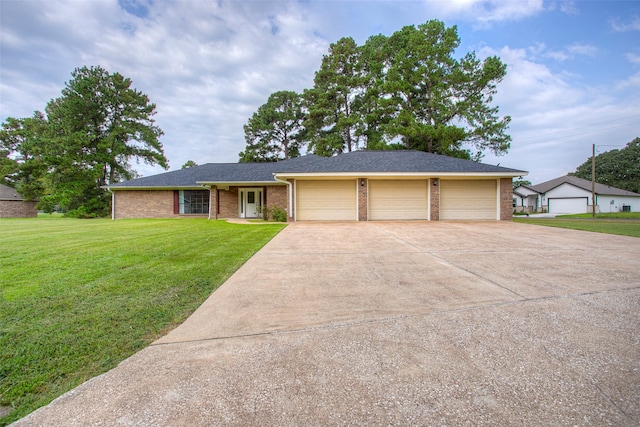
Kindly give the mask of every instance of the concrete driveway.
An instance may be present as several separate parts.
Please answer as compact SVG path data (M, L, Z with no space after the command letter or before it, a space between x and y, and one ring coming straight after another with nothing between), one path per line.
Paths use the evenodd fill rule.
M109 372L91 380L17 423L21 425L169 425L173 426L236 425L640 425L640 239L509 223L292 223L240 269L181 326Z

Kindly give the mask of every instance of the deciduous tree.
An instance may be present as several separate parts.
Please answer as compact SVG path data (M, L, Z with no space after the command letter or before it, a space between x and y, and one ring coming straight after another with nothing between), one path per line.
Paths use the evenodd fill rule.
M624 148L607 151L596 156L595 162L596 170L596 182L636 193L640 193L640 137L637 137L627 144ZM592 170L592 159L590 158L577 168L575 172L570 174L584 179L591 180Z

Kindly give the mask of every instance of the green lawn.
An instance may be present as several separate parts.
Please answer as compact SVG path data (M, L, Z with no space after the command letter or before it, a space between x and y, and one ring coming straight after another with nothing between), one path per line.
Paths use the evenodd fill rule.
M600 219L640 219L640 212L617 212L615 213L600 213L596 214L595 218ZM592 219L593 215L590 213L585 214L561 215L557 216L556 218L573 218Z
M16 420L87 380L114 367L121 361L144 347L183 321L220 285L249 258L283 228L284 224L242 225L201 219L157 220L81 220L43 217L36 219L0 219L0 426Z
M572 217L568 218L563 217L549 218L537 218L515 217L514 222L571 229L636 237L640 237L640 221L632 219L599 218L595 219L591 218Z

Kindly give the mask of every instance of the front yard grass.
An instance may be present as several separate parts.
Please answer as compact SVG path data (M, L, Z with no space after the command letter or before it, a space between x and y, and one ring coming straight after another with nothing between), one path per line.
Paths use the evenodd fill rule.
M640 221L631 219L612 219L566 218L562 217L550 218L536 218L516 217L513 222L571 229L603 233L636 237L640 237Z
M284 228L284 224L244 225L198 219L160 220L81 220L61 218L39 218L35 219L2 219L0 225L0 426L15 421L81 383L114 367L122 360L145 347L186 319L210 294L259 249Z

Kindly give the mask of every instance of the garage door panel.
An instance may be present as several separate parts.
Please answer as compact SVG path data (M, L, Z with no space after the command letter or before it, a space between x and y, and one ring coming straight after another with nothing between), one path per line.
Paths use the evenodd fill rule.
M356 181L348 180L350 181L297 181L296 186L297 200L297 220L357 220L357 206Z
M426 180L369 180L369 194L368 205L369 213L368 218L371 220L424 220L428 219L428 193Z
M440 180L440 219L445 220L495 220L497 217L497 183L493 180L480 180L476 181L466 180L454 181L456 180Z
M588 207L588 198L575 198L557 199L549 198L549 213L565 213L569 214L574 213L587 213Z

